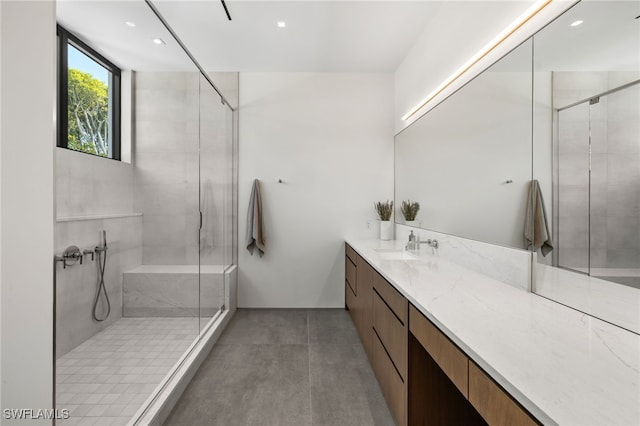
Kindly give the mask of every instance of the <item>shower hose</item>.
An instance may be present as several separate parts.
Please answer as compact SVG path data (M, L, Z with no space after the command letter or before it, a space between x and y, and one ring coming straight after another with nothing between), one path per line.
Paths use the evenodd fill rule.
M104 243L103 247L96 247L95 251L97 259L97 263L99 275L99 280L96 295L93 306L93 310L92 314L95 321L101 322L107 319L110 313L111 308L109 298L105 287L104 276L106 266L107 254L107 250L106 231L103 231L103 237ZM103 291L107 306L107 311L103 318L98 318L97 313L97 307L100 297L101 292Z

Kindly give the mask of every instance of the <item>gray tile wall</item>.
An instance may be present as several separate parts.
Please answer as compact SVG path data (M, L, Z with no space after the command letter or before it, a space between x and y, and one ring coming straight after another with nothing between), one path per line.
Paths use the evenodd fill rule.
M95 322L92 317L92 309L98 283L98 270L96 262L87 257L84 262L64 269L59 262L56 267L56 356L60 357L92 336L115 322L122 316L122 272L141 264L142 258L142 217L132 217L82 220L57 221L55 227L55 255L61 255L65 248L72 245L91 250L101 243L101 232L106 229L108 244L105 283L111 304L111 313L105 322ZM56 149L56 202L58 218L133 213L133 167L129 164L97 157L64 149ZM99 308L105 308L102 301Z
M592 268L640 268L640 86L636 85L600 98L600 102L594 105L582 104L560 112L558 158L559 163L558 190L560 196L558 213L559 235L559 265L580 269L587 268L589 260ZM554 73L554 106L559 107L606 91L639 77L636 73L606 72L580 73L576 72ZM589 131L591 135L591 181L588 174L589 148L588 143Z
M144 213L143 234L143 264L175 265L199 264L199 245L202 245L202 264L222 264L225 248L231 246L230 232L224 233L224 222L231 224L231 181L229 173L232 167L230 138L231 130L226 111L219 98L197 73L137 72L136 77L136 95L135 168L134 173L135 209ZM201 198L206 237L201 237L199 231L199 202Z

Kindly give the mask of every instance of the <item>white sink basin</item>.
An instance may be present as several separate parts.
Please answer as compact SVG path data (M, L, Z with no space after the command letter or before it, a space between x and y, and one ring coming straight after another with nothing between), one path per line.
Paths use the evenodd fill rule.
M408 253L404 250L398 249L386 249L381 248L377 249L374 249L382 259L387 260L415 260L416 257Z

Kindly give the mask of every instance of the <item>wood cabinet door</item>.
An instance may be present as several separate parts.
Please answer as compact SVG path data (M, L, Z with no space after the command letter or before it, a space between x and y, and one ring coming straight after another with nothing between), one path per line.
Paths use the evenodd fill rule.
M481 369L472 361L469 361L469 400L473 406L488 424L499 426L531 426L536 425L539 423L522 408L505 392Z
M403 380L406 380L407 374L407 329L397 317L380 295L374 289L373 294L373 327L376 335L380 340Z
M372 294L374 270L366 261L357 255L356 269L357 271L356 276L358 315L357 314L358 321L356 325L365 350L371 362L372 359L372 338L373 334L372 311Z
M410 331L464 396L468 398L468 357L454 344L434 325L412 305L409 307L409 317Z

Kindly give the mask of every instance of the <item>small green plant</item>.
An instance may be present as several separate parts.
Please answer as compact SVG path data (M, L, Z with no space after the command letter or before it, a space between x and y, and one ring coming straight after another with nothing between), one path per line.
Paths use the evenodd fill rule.
M413 202L410 200L406 200L401 202L401 211L406 221L414 221L420 208L419 202Z
M393 201L388 200L385 202L377 202L373 204L381 221L389 221L391 217L393 209Z

